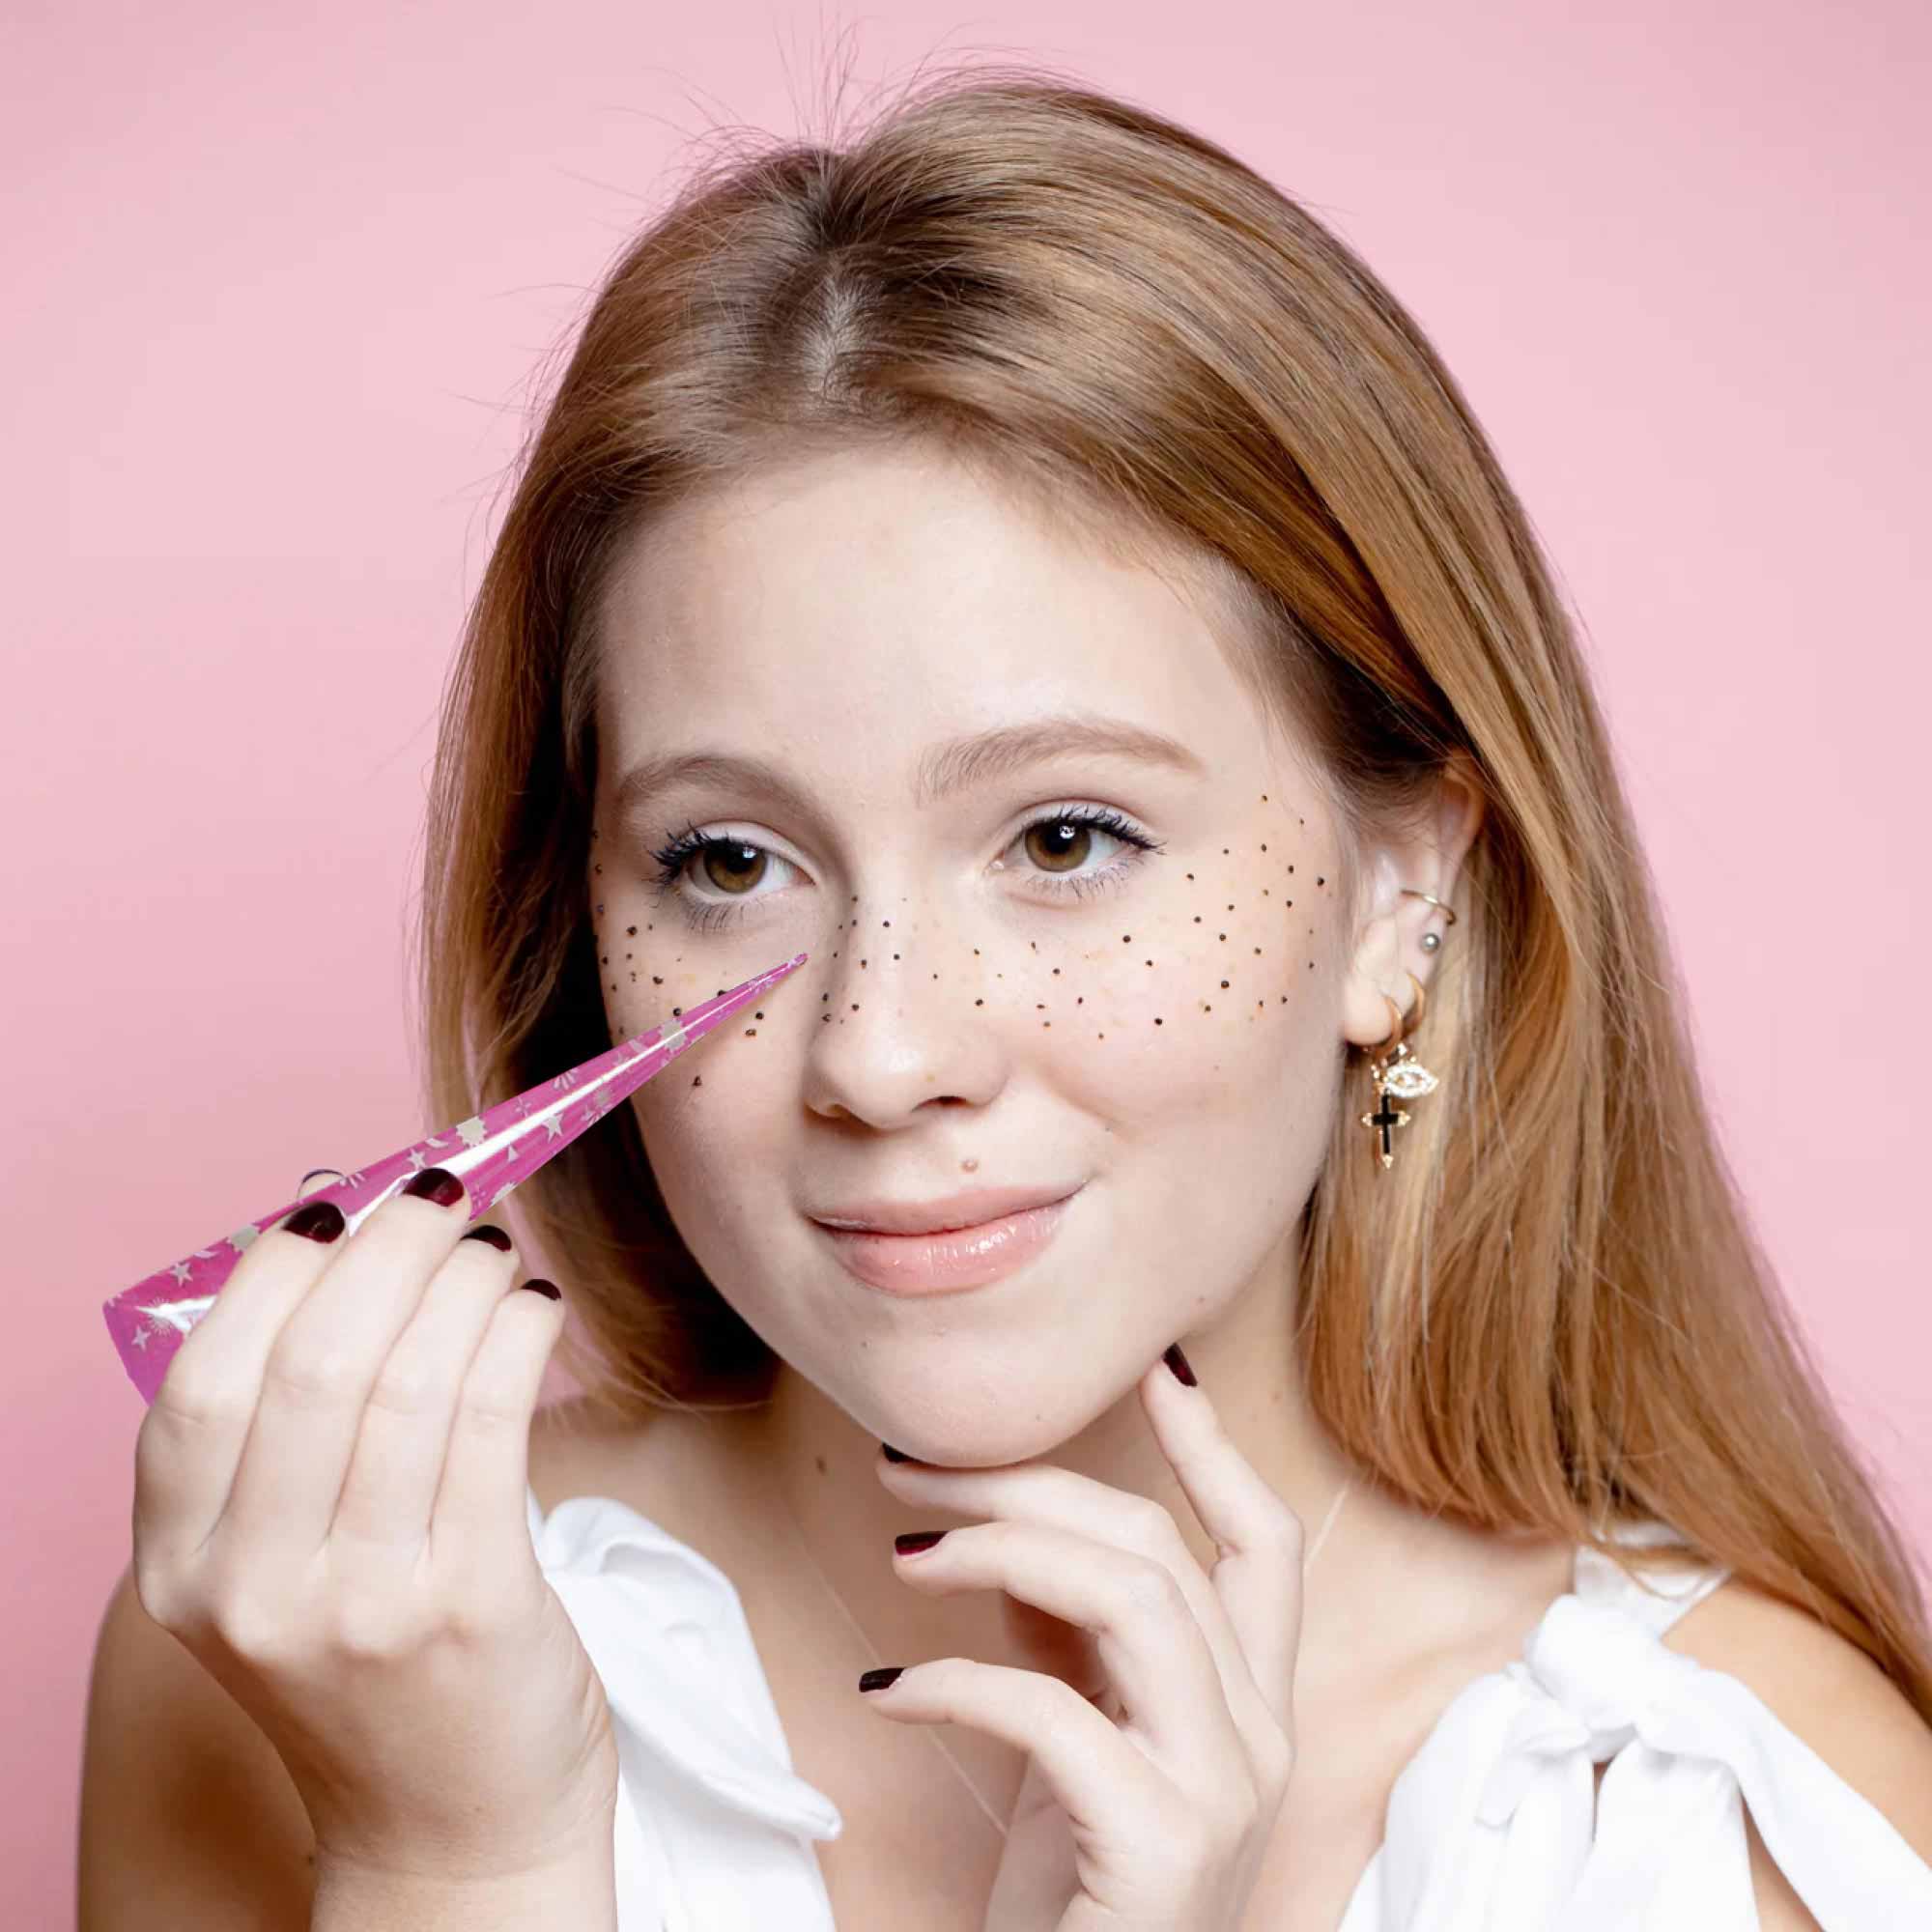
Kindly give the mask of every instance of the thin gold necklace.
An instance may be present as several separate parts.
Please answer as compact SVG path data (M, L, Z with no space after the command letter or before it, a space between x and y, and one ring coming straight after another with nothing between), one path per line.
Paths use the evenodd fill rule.
M796 1516L781 1487L780 1493L795 1534L809 1563L854 1632L874 1668L881 1662L873 1645L813 1554ZM1008 1826L993 1810L934 1729L926 1724L914 1725L936 1747L1002 1838L1008 1835ZM1351 1484L1350 1478L1342 1485L1314 1542L1304 1555L1302 1567L1303 1579L1331 1530Z

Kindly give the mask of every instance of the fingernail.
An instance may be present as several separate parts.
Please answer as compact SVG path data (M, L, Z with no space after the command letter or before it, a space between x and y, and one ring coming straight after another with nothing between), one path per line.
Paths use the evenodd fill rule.
M897 1534L895 1538L895 1554L902 1555L918 1552L932 1548L946 1533L943 1529Z
M320 1243L330 1243L337 1239L345 1230L346 1220L339 1208L333 1202L310 1201L296 1208L282 1224L285 1231L305 1236Z
M463 1187L459 1178L440 1167L431 1167L418 1172L400 1191L405 1194L429 1200L445 1207L454 1206L463 1197Z
M1164 1351L1163 1359L1177 1378L1187 1386L1198 1386L1197 1379L1178 1342Z
M523 1289L533 1290L553 1300L560 1300L561 1293L554 1283L545 1278L532 1278L519 1285Z
M860 1676L858 1687L862 1692L875 1690L890 1687L901 1674L904 1666L887 1666L867 1670Z
M890 1444L882 1442L881 1446L884 1454L889 1461L895 1463L903 1463L915 1460Z
M462 1238L482 1240L504 1252L508 1252L512 1246L511 1238L505 1231L493 1225L480 1224L468 1229Z

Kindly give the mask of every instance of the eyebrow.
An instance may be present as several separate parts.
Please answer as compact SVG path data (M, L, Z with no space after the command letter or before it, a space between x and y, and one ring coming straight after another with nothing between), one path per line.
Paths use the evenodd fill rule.
M914 781L914 804L923 809L969 788L992 782L1055 757L1117 757L1159 765L1197 779L1208 776L1204 761L1180 742L1160 732L1117 720L1069 713L994 728L931 748L921 759ZM708 749L666 754L639 762L625 774L614 792L618 813L627 819L638 814L650 800L677 786L709 783L762 793L804 817L813 807L810 793L779 768L757 758Z

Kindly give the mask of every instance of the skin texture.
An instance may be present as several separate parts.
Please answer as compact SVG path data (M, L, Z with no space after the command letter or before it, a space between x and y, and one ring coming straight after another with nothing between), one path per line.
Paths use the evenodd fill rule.
M686 1078L651 1082L631 1100L671 1215L712 1282L783 1360L771 1407L733 1423L796 1513L814 1553L885 1659L958 1655L1083 1676L1093 1662L994 1592L923 1601L895 1577L890 1539L914 1523L875 1477L878 1440L953 1468L1042 1458L1172 1507L1198 1558L1214 1554L1151 1439L1133 1388L1170 1342L1180 1340L1234 1441L1313 1532L1348 1471L1304 1408L1288 1342L1296 1301L1293 1242L1335 1107L1373 1104L1358 1065L1343 1092L1345 1044L1387 1036L1386 991L1412 1005L1405 969L1427 983L1435 961L1417 942L1441 916L1401 885L1449 897L1480 809L1453 783L1425 838L1362 853L1359 904L1343 904L1337 826L1301 747L1281 743L1216 639L1214 604L1180 572L1125 563L930 450L801 456L724 498L691 500L637 539L608 590L592 895L611 1036L625 1037L802 950L811 956ZM974 1184L1084 1183L1048 1253L1006 1281L959 1296L896 1300L854 1282L805 1215L871 1194L923 1199ZM1205 768L1198 778L1118 756L1062 755L921 809L912 782L923 751L960 734L1069 711L1115 717L1180 739ZM1340 1603L1430 1548L1461 1556L1462 1534L1357 1487L1322 1562ZM702 746L772 759L804 790L806 810L739 783L679 788L620 818L616 786L635 762ZM657 850L690 827L754 854L687 858L681 890L660 898ZM1059 838L1034 820L1111 809L1162 848L1143 854L1101 830ZM1332 1627L1311 1615L1303 1648L1365 1642L1359 1605ZM727 923L700 930L679 904L724 908ZM1452 1629L1463 1607L1447 1577L1435 1614ZM1112 881L1077 895L1056 882L1120 867Z

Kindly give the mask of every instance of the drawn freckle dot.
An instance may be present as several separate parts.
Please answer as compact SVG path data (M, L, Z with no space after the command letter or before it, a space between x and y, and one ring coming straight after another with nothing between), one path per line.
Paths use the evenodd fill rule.
M1198 915L1194 917L1193 923L1202 923L1202 918Z
M680 1016L682 1011L681 1007L673 1007L673 1016Z
M982 997L975 1000L975 1006L983 1006L984 1002Z
M1261 850L1265 853L1268 848L1265 843L1261 844Z
M1160 1017L1156 1016L1153 1022L1157 1027L1163 1023Z
M1130 943L1130 935L1122 935L1122 943Z
M859 1010L859 1007L858 1003L851 1003L851 1010L855 1011Z
M627 936L635 936L638 929L634 924L627 928Z
M696 1087L701 1085L701 1075L695 1076L692 1085Z
M1224 980L1219 982L1222 989L1227 989L1230 983L1228 980Z
M756 1028L745 1029L745 1037L755 1037Z

